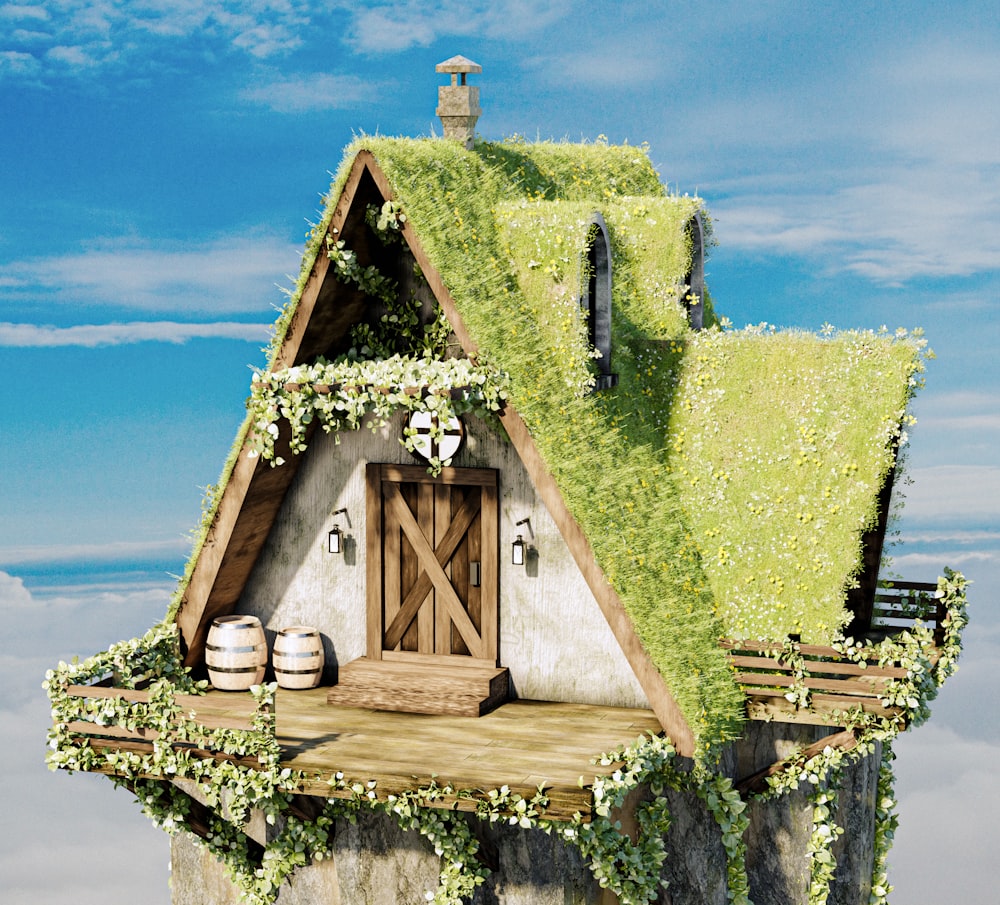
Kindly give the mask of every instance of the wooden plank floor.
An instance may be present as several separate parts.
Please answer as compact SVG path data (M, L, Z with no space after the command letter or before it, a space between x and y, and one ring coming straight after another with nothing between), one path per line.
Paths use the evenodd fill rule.
M480 718L385 712L326 704L327 688L298 691L279 689L276 704L278 740L283 749L282 764L319 777L301 788L304 794L335 796L326 779L340 771L350 782L376 782L376 794L380 796L435 783L484 793L505 785L529 798L543 784L551 797L547 817L567 819L577 811L589 816L591 801L589 785L596 776L610 774L615 767L592 764L593 758L648 733L661 733L661 727L650 710L515 700ZM461 808L474 808L475 800L455 803Z

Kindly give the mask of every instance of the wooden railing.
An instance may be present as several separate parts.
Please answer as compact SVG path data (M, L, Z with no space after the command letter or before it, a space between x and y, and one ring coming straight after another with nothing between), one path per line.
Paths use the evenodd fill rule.
M907 678L907 670L899 665L880 663L874 651L871 658L857 662L830 646L724 639L720 643L728 652L737 682L746 694L748 715L750 719L828 725L843 725L846 713L856 708L884 717L905 719L903 708L884 704L882 699L892 683ZM934 645L941 644L946 609L937 584L909 582L882 582L876 593L871 627L862 640L879 641L913 627L920 620L934 632ZM926 652L932 664L938 660L937 646Z
M875 596L872 617L872 625L867 635L877 640L898 633L911 627L919 619L933 629L936 643L940 643L943 630L943 623L946 612L942 595L936 584L915 582L885 581L879 583Z
M208 696L176 694L173 699L178 711L173 723L182 731L169 732L169 745L176 751L185 751L195 757L230 760L247 766L259 767L259 758L251 752L260 739L259 729L254 722L260 711L250 694L212 695ZM151 692L147 690L114 687L103 684L66 686L68 697L94 701L107 701L117 706L103 712L97 707L96 712L83 714L77 719L67 722L64 728L77 742L101 750L127 751L143 754L152 752L161 733L150 725L154 719L150 712ZM227 746L246 749L240 753L222 749L222 735L216 730L235 730L235 736L229 735ZM112 710L125 714L124 719L107 719Z
M880 666L870 660L864 665L851 661L830 646L798 644L795 657L785 658L786 647L778 643L725 639L720 644L729 651L729 659L736 671L736 680L747 696L747 711L750 719L842 726L844 714L858 706L866 712L888 717L900 716L901 708L884 706L879 697L893 681L906 678L907 670L898 666Z

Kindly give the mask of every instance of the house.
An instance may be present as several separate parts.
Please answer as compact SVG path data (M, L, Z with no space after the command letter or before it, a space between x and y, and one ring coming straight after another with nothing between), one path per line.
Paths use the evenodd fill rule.
M908 401L921 378L922 338L862 331L814 335L765 327L732 330L717 317L703 278L712 225L700 199L666 193L643 147L472 140L479 94L465 79L479 67L460 56L441 65L444 139L359 138L349 146L303 260L298 286L276 326L269 367L255 377L247 414L165 625L79 667L60 666L47 680L54 703L52 766L106 772L130 787L153 818L175 833L174 902L420 901L428 888L438 901L727 902L884 901L891 820L891 737L922 718L937 686L954 669L964 617L964 578L947 570L938 586L877 582L899 446L905 441ZM271 643L285 625L313 625L323 639L325 668L319 688L199 693L214 622L236 613L258 617Z

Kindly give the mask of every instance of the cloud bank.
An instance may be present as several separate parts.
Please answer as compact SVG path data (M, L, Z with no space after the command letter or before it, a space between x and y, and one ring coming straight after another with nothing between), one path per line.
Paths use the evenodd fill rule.
M277 238L236 236L188 247L164 242L105 241L101 247L72 254L15 261L0 266L0 301L9 305L50 304L85 307L100 306L151 311L194 312L211 314L270 311L274 302L283 300L274 280L284 274L297 273L302 251Z
M171 321L117 323L60 327L20 323L0 323L0 346L15 347L56 347L75 346L79 347L118 346L150 341L183 344L192 339L231 339L258 343L267 341L270 325L230 322L208 323L182 323Z
M101 70L138 72L155 66L177 46L186 55L200 48L203 54L239 54L259 61L286 55L301 46L314 6L301 0L259 0L252 4L211 0L145 0L141 3L123 3L110 0L65 0L47 4L5 4L0 7L0 23L4 36L0 54L0 77L46 81L62 78L82 78Z

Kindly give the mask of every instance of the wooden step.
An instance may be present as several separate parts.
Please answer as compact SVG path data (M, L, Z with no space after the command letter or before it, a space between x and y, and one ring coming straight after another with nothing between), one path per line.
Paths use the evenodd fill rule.
M362 657L340 667L337 684L329 689L327 698L328 704L389 711L428 714L441 714L478 717L489 712L508 699L509 677L507 668L405 662L394 660L372 660Z

